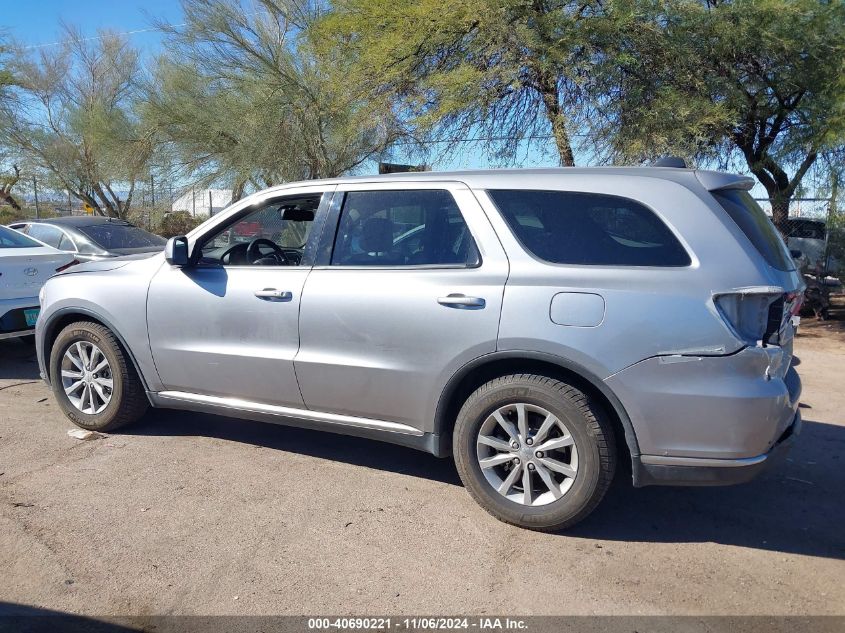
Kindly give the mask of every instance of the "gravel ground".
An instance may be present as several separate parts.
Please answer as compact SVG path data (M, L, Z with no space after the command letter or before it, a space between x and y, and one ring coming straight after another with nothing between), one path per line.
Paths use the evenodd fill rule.
M0 601L90 615L215 614L800 614L845 614L845 341L825 326L807 324L795 345L804 384L804 431L787 464L749 484L731 488L635 488L618 480L597 512L566 535L536 534L497 522L476 506L463 490L451 461L377 442L218 417L156 410L126 432L87 442L66 435L71 428L40 381L31 349L12 340L0 343Z

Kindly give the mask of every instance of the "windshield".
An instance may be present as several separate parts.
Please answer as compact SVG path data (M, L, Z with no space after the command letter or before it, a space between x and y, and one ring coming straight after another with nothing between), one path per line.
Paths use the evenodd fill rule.
M165 239L134 226L126 224L106 223L102 224L78 227L78 229L104 250L162 247L167 243Z
M25 248L42 247L42 244L34 240L15 230L0 226L0 248Z

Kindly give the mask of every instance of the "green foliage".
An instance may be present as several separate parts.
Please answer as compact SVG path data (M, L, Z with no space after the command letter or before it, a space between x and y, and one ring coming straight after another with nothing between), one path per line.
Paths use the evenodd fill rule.
M5 225L24 220L36 218L36 211L34 207L25 207L20 210L16 210L8 206L0 205L0 225ZM45 218L57 217L56 213L49 209L42 207L38 217Z
M8 61L9 51L8 47L5 43L1 33L0 36L0 104L3 100L5 98L8 87L14 85L14 75L8 67L9 59Z
M205 181L228 180L238 196L247 182L258 188L285 181L334 176L354 169L364 160L381 155L402 132L387 98L361 95L347 82L334 82L327 68L336 61L330 56L317 53L313 45L310 26L321 10L320 4L260 0L246 7L236 0L184 0L185 26L177 28L162 26L167 34L167 52L158 61L153 81L149 83L144 115L180 164L191 174L205 176Z
M56 48L45 49L36 55L17 49L9 66L15 77L10 104L0 110L0 134L12 150L23 157L45 176L47 185L60 190L65 190L102 213L123 217L128 212L136 182L148 172L147 162L152 150L149 137L140 126L134 111L138 100L137 81L140 70L138 52L119 36L103 33L93 42L85 39L76 31L68 28L65 42Z
M207 219L205 216L192 216L189 212L180 211L165 214L155 228L155 232L160 235L167 238L186 234Z
M335 72L370 91L389 94L397 100L403 116L421 132L451 138L477 133L494 139L490 146L505 158L513 158L519 139L552 132L563 164L573 164L571 133L589 112L591 77L597 51L594 46L605 18L603 4L593 0L553 0L529 2L521 0L340 0L320 24L322 46L333 48L342 60Z
M636 160L670 152L690 156L723 156L735 148L774 200L775 223L785 220L789 201L807 170L822 155L845 143L845 3L814 0L616 0L612 29L620 38L602 70L603 92L610 95L603 133L618 157ZM792 178L787 174L788 168L795 168Z

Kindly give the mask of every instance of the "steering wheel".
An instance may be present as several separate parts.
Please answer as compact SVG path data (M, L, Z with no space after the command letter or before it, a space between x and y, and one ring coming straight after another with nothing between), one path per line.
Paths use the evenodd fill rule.
M249 242L246 251L246 257L247 261L254 264L259 260L267 256L271 256L284 265L290 265L290 262L285 252L274 242L266 238L257 238ZM260 246L268 246L273 252L269 255L265 255L261 253Z

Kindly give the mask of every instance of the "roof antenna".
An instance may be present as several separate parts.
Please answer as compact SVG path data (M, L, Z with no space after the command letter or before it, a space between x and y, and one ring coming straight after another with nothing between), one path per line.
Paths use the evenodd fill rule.
M657 167L680 168L689 168L689 166L684 158L673 156L666 156L660 158L653 163L652 166Z

